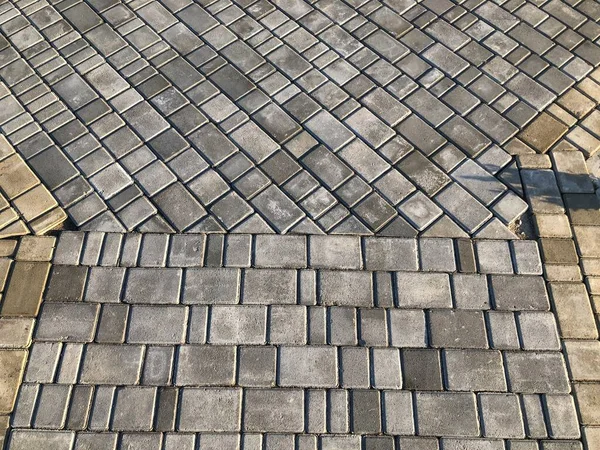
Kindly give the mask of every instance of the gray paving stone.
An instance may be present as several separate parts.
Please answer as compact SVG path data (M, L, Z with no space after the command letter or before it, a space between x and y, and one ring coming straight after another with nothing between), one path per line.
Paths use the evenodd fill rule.
M417 420L419 424L421 435L428 436L479 436L479 426L477 418L475 395L468 393L430 393L420 392L416 394L416 404Z
M296 272L292 270L264 269L249 269L244 271L244 284L242 298L242 303L247 304L297 304L297 279Z
M136 383L139 379L141 368L143 347L137 346L97 345L92 344L87 346L86 350L84 354L80 378L80 382L84 384L97 384L132 385Z
M126 284L124 294L124 300L129 303L162 303L173 304L179 302L179 297L182 273L180 269L133 268L128 270Z
M274 347L262 347L252 346L250 347L240 347L239 352L238 383L243 386L261 387L269 387L275 384L276 366L276 357L277 349Z
M45 303L40 313L39 324L36 330L36 338L45 341L80 342L92 342L94 331L99 311L99 305L89 304L49 303Z
M416 270L418 266L416 241L407 239L377 238L367 238L364 240L365 246L365 269L370 270L409 271Z
M419 240L419 249L421 265L422 270L426 271L441 272L454 272L456 269L456 264L454 252L453 241L450 239L439 239L423 238Z
M132 343L165 344L178 344L183 343L187 321L187 308L175 306L143 306L133 306L130 310L127 342Z
M509 385L511 392L534 393L568 393L570 389L568 383L565 364L561 353L517 352L508 352L505 356L505 360Z
M152 430L154 405L156 398L156 388L123 387L117 390L113 416L112 421L112 429L122 431L148 431Z
M211 309L211 319L209 331L209 342L217 344L264 344L266 331L266 308L259 306L213 306Z
M304 428L304 395L302 390L296 389L255 389L246 391L244 396L243 429L246 432L267 432L292 433L301 432Z
M469 232L473 232L483 224L491 215L487 209L466 191L455 183L450 185L444 190L435 197L435 198L440 205Z
M242 392L240 388L184 388L181 397L181 414L179 418L179 429L182 431L207 432L224 432L239 431L240 427Z
M451 347L466 348L487 348L487 338L483 313L479 311L453 310L434 310L429 313L429 322L431 339L431 343L434 347L453 348Z
M373 283L371 273L367 272L339 271L331 271L325 270L320 272L319 279L319 297L322 305L331 306L335 305L348 306L361 306L368 307L373 305Z
M179 348L178 355L175 384L179 386L188 386L192 385L201 386L230 386L234 384L235 380L235 368L236 348L232 346L206 346L186 345Z
M492 291L494 299L495 308L499 310L548 310L549 307L548 298L543 279L539 277L492 275L490 279Z
M427 309L428 308L448 308L452 306L449 279L447 274L424 273L408 273L398 272L396 275L397 293L398 303L400 307L417 308ZM427 285L427 289L423 288Z
M186 272L182 302L188 304L221 304L223 303L234 304L239 302L239 294L240 272L238 269L226 268L207 268L205 269L188 269Z
M43 446L49 450L65 450L71 448L75 439L75 433L67 431L47 431L19 430L14 432L11 438L10 447L16 450L23 450Z
M317 347L313 346L301 347L292 347L282 346L279 351L279 385L283 387L336 387L338 382L337 359L335 348L331 347Z
M260 235L256 237L254 261L256 267L264 267L268 268L272 267L283 268L304 268L307 264L307 241L305 237L299 236L278 236Z
M513 273L513 266L508 241L478 241L475 245L476 252L479 265L479 270L481 273L492 274L509 274Z

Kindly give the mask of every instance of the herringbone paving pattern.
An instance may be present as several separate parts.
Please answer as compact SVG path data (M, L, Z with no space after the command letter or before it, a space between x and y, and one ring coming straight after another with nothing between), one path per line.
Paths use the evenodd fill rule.
M80 228L99 231L203 232L208 231L372 234L411 237L419 233L432 236L512 237L508 228L527 210L516 158L521 169L545 167L537 154L556 149L556 165L578 174L587 172L585 158L592 158L600 143L596 106L600 96L596 67L600 62L598 6L595 1L442 1L255 1L39 1L2 2L0 16L1 129ZM521 173L527 193L537 194L539 179ZM544 186L543 196L553 199L552 185Z

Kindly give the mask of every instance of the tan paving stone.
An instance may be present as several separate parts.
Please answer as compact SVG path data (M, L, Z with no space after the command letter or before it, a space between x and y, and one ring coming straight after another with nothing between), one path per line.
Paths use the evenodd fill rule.
M51 261L52 256L56 241L55 236L25 236L20 240L15 259L21 261Z
M35 322L35 319L31 318L22 318L0 317L0 348L27 348L31 342L31 338Z
M21 214L27 222L32 220L56 206L57 206L57 203L48 190L43 185L39 185L16 198L13 201L14 206Z
M600 137L600 111L595 110L581 122L582 126L595 135Z
M579 408L582 423L586 425L600 425L600 383L581 383L579 384L575 384L574 388L577 401Z
M23 350L4 350L0 352L0 414L8 414L12 411L18 388L21 381L26 360L27 352Z
M564 123L569 126L573 126L577 122L577 118L576 118L560 106L556 104L552 104L547 108L547 112L548 112Z
M32 317L37 315L51 264L44 262L34 262L18 261L15 264L9 280L8 288L5 293L0 315L5 316L27 316Z
M523 130L518 137L526 143L540 152L544 153L550 149L568 130L568 127L548 114L543 113Z
M34 234L38 235L43 234L59 226L68 219L64 209L57 207L30 222L29 225L34 233Z
M13 255L17 246L17 240L13 240L5 239L4 240L0 240L0 257L8 257Z
M600 141L588 132L581 127L577 126L571 131L569 133L566 137L581 149L586 157L587 158L593 155L597 152L600 147Z
M40 182L37 177L25 163L21 157L15 154L0 162L0 187L8 197L10 199L14 198L30 189Z
M600 342L596 340L583 340L579 341L573 340L564 341L564 346L572 381L600 381L600 370L597 369L600 367Z
M576 89L571 89L556 101L558 104L580 119L584 117L588 113L596 106L594 102Z
M0 230L2 230L7 227L11 224L18 220L19 217L16 211L11 207L7 208L0 212Z
M582 257L587 257L600 258L600 227L586 226L576 226L573 227L579 252Z
M27 235L30 231L22 220L17 220L19 221L15 222L0 230L0 238L5 238L12 237Z

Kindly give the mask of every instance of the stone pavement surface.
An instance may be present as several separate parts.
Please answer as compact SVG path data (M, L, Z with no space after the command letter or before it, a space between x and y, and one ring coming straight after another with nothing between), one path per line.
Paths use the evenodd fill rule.
M16 247L3 240L7 274L14 259L0 309L0 345L8 350L0 351L0 414L12 413L6 440L7 450L195 450L199 449L380 450L574 450L598 448L600 357L597 322L583 282L551 274L549 267L564 268L569 266L544 264L536 241L331 236L122 234L91 232L62 232L59 237L26 237Z
M511 238L510 228L527 209L526 197L550 211L557 211L557 183L579 191L594 192L587 177L588 169L600 176L600 113L596 108L600 98L599 10L596 0L481 1L415 0L245 0L21 1L0 3L0 128L78 228L95 231L286 233L373 234L391 236Z
M0 450L600 450L600 71L600 6L596 0L382 0L21 0L0 2L0 237L46 233L68 219L75 231L0 240Z

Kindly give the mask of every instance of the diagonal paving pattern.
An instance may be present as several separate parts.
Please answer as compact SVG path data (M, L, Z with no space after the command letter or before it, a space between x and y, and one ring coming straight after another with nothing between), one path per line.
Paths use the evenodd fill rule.
M293 1L190 1L5 2L0 13L1 46L0 77L3 81L1 128L79 228L104 231L209 232L378 234L391 236L510 237L509 228L527 209L514 156L577 148L591 158L600 144L596 105L600 97L595 68L599 63L597 9L591 0L569 5L558 0L502 3L471 1L456 4L449 1Z
M595 450L600 447L600 347L598 321L600 290L600 151L600 25L600 8L595 0L463 0L256 0L23 0L0 4L0 236L44 232L69 217L78 231L0 241L0 448L7 450ZM536 241L518 239L515 231L523 214L530 216Z

